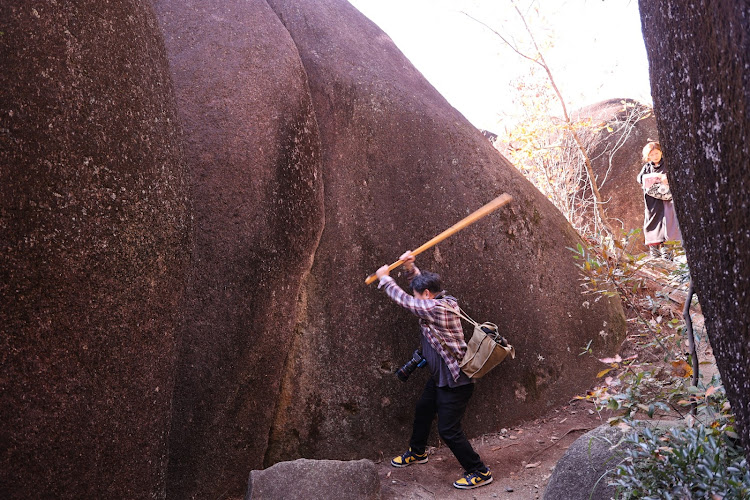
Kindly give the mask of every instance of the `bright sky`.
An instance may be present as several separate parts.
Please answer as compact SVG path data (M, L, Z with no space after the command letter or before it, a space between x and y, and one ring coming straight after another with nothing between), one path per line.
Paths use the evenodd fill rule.
M506 0L348 0L386 32L401 50L443 96L477 127L497 132L519 112L513 102L514 91L510 82L527 73L534 64L515 53L494 33L465 14L483 22L507 39L528 44L530 39L510 1ZM650 104L651 100L647 60L641 29L637 0L519 0L519 5L538 43L543 46L542 51L570 110L611 98L629 97Z

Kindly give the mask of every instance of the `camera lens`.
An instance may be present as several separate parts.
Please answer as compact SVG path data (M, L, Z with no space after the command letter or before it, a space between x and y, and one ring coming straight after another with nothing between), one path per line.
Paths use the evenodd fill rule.
M408 361L400 368L395 372L400 381L406 382L409 376L419 367L424 365L426 361L422 356L418 349L413 354L413 358Z
M407 362L400 368L395 372L400 381L406 382L408 378L414 371L417 367L417 362L411 359Z

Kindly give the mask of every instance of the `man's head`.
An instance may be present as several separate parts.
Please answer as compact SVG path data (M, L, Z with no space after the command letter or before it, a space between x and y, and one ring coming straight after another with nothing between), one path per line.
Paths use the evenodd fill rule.
M434 298L438 293L442 291L441 279L438 274L427 271L422 271L419 275L415 276L411 282L411 288L415 297L421 299Z

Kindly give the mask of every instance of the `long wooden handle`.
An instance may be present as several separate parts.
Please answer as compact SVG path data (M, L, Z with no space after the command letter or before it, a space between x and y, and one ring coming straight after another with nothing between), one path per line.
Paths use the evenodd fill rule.
M411 252L416 256L461 230L497 209L507 204L512 201L512 197L505 192L479 209L441 233ZM389 272L405 263L403 260L399 260L389 265ZM365 283L370 284L374 282L377 278L376 274L371 274L366 278Z

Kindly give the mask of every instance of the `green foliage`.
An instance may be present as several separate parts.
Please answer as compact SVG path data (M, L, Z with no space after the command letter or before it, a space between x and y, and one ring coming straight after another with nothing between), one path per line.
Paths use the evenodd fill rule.
M636 232L631 232L617 241L612 241L608 248L579 245L571 250L581 272L584 293L619 296L649 340L638 345L647 352L661 352L664 357L649 362L640 360L638 354L623 359L620 355L599 359L606 366L597 374L604 382L580 398L591 401L599 412L606 409L616 413L608 422L629 433L623 448L625 459L616 469L612 484L617 487L619 499L750 499L750 473L734 427L734 418L720 379L716 376L707 384L701 381L692 386L692 360L681 352L683 321L677 318L667 320L660 315L667 297L658 293L653 297L647 294L639 272L650 260L643 255L630 255L625 249ZM655 431L636 424L635 418L686 418L688 428L683 430ZM670 271L664 270L662 280L676 286L690 281L687 264L679 264ZM676 256L683 253L679 246L671 249ZM581 354L590 352L589 344ZM636 333L630 336L642 338Z
M611 483L616 487L619 499L627 500L634 499L710 499L737 500L750 498L750 471L741 446L734 439L714 428L702 426L680 429L674 428L664 432L654 431L647 428L629 435L624 446L625 459L616 469Z

